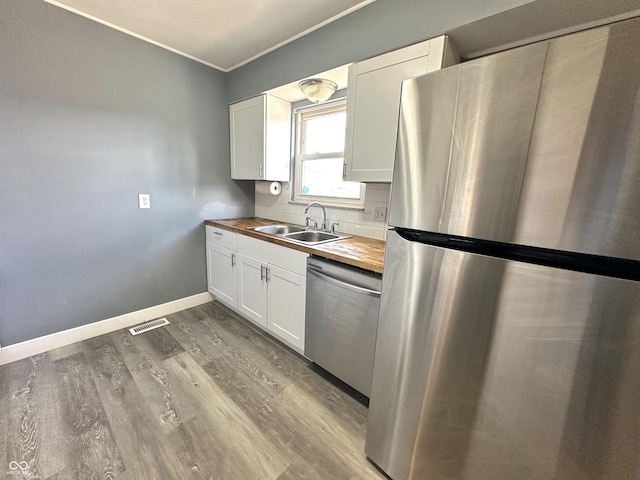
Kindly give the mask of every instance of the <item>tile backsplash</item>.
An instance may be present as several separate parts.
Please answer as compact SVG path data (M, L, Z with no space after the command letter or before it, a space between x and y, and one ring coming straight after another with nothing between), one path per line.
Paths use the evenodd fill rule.
M358 210L330 207L326 207L328 226L337 222L336 231L344 233L385 240L386 235L387 221L372 220L373 207L378 206L386 208L388 217L388 208L390 192L390 184L382 183L367 184L364 210ZM303 225L305 220L304 210L305 204L290 203L290 183L282 182L282 194L278 196L256 192L255 197L255 216L296 224ZM317 207L311 207L309 215L320 224L322 220L322 211Z

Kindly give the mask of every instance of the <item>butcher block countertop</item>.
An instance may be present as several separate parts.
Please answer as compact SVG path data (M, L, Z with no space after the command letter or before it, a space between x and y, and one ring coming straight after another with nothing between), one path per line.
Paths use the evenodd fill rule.
M349 238L317 245L304 245L286 240L282 238L257 232L249 229L253 227L287 223L257 217L247 218L216 220L206 220L204 224L252 237L262 240L302 251L313 255L333 260L382 274L383 267L385 241L358 236L353 236Z

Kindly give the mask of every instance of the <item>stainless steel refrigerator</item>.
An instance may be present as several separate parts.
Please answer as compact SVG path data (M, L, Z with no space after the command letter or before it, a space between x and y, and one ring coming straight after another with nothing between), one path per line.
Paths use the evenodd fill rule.
M366 455L395 480L640 479L640 54L640 20L635 19L499 53L403 82L403 86L379 322L366 440Z

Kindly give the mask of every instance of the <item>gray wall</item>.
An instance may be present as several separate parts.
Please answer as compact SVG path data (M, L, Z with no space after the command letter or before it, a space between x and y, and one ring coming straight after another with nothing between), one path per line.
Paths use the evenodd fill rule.
M636 0L556 0L536 0L536 1L460 27L447 32L453 40L460 53L469 58L483 55L504 49L569 33L640 15L640 3Z
M253 215L254 208L253 182L236 183L230 180L228 154L228 122L224 74L38 0L1 0L0 5L0 344L7 345L206 291L203 218ZM151 193L151 210L137 209L137 193Z
M266 90L348 63L360 60L443 34L449 30L527 3L533 0L378 0L365 7L229 73L227 80L228 98L229 102L249 97Z
M360 60L446 33L463 56L474 56L603 24L612 21L640 15L638 0L483 0L376 0L375 2L347 16L229 73L227 79L228 99L230 103L344 64Z
M631 10L638 0L570 0L571 7L554 0L450 0L380 0L226 75L38 0L0 0L0 344L7 345L206 291L202 219L252 215L254 210L253 182L229 181L227 102L238 100L328 69L449 32L465 54ZM137 210L137 193L151 193L152 210Z

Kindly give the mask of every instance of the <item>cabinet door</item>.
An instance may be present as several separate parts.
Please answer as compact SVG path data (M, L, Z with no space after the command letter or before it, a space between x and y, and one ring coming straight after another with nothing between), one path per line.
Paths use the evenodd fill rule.
M291 104L285 100L269 95L265 95L266 103L265 146L263 180L290 181L291 144L292 118L291 115Z
M266 264L256 259L238 253L237 268L238 266L238 310L248 318L257 324L263 327L267 328L267 295Z
M273 334L303 353L304 348L305 314L306 278L302 276L269 264L268 279L268 330Z
M403 80L427 73L428 63L428 55L367 71L360 69L358 64L353 66L349 76L349 86L354 92L354 96L348 96L347 106L352 101L352 111L347 121L351 128L348 132L345 155L347 180L391 182L394 161L401 86Z
M237 254L231 250L220 246L211 242L207 242L206 245L208 291L212 294L219 300L234 308L237 308L237 287L236 260Z
M231 179L262 179L264 174L263 168L265 147L265 96L260 96L230 105L230 143Z
M347 96L347 127L345 149L345 179L354 181L391 182L395 154L396 134L402 81L420 75L457 63L459 59L446 36L441 36L350 65Z

